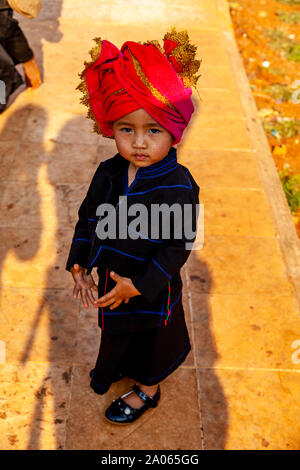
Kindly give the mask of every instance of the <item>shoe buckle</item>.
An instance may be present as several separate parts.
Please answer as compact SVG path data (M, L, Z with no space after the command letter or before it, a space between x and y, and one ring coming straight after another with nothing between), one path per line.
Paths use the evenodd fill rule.
M132 391L131 389L130 391L122 395L120 398L122 398L122 399L126 397L133 392Z

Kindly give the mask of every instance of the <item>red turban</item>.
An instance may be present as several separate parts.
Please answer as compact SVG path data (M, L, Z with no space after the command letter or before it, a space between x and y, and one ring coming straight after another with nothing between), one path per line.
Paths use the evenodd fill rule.
M89 107L88 117L93 118L96 124L94 130L107 137L113 137L112 122L138 109L142 108L173 135L173 144L179 143L184 130L188 124L194 109L191 98L192 88L198 79L195 75L199 68L201 62L193 59L197 48L189 43L189 38L185 31L177 33L174 28L171 33L167 33L164 38L163 50L157 41L149 41L143 44L131 41L125 42L120 50L114 45L108 41L95 38L97 46L90 51L93 61L89 63L85 62L85 69L80 75L82 82L77 88L84 92L84 97L80 100Z

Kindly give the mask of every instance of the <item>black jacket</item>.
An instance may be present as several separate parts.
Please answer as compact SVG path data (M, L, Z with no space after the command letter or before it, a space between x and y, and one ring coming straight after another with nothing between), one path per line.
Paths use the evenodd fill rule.
M190 204L192 208L192 229L196 231L198 214L197 207L199 203L199 187L186 167L178 163L176 149L172 147L167 156L162 160L147 167L139 168L134 179L129 188L127 172L130 163L119 154L101 163L96 170L87 193L79 209L77 222L66 267L68 271L75 263L88 268L88 274L95 266L99 275L99 297L108 292L116 285L108 273L113 270L119 275L129 277L142 295L132 297L126 305L123 301L117 309L110 310L109 307L99 308L99 326L106 329L109 333L126 333L159 326L165 326L165 318L170 322L178 310L182 308L182 283L180 272L190 253L190 245L187 249L186 242L192 244L195 238L186 238L184 230L181 238L174 238L175 223L180 223L171 212L171 227L169 240L165 238L159 224L159 238L151 238L151 205L166 203L169 207L176 202L183 209L183 204ZM121 204L127 203L128 215L133 204L140 203L144 204L148 210L149 231L147 239L142 229L133 229L130 222L139 215L128 216L128 231L131 235L123 239L118 236L114 239L99 239L95 229L100 218L96 215L97 207L104 202L111 204L116 208L118 217ZM118 200L121 195L128 196L122 201ZM117 235L120 226L117 222ZM134 231L136 239L131 238ZM168 304L170 313L168 318Z
M33 53L23 32L20 27L17 19L13 18L13 9L5 7L5 3L0 4L0 44L5 51L9 55L8 62L10 58L14 65L26 62L33 58ZM0 78L5 79L6 75L1 69ZM5 56L0 62L5 62Z

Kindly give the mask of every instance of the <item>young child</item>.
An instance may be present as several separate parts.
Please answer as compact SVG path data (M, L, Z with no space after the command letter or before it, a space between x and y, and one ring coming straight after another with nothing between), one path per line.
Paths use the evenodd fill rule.
M137 382L130 391L112 402L105 412L106 419L115 424L132 423L148 409L156 407L160 398L160 382L178 368L183 362L191 349L182 302L182 284L180 269L187 260L196 234L199 197L199 187L186 167L178 163L175 145L179 142L194 110L191 98L191 86L195 86L200 62L195 59L196 47L191 45L186 31L178 32L173 28L164 38L163 48L154 40L143 44L131 41L125 42L120 50L108 41L95 38L97 44L90 52L92 59L80 75L82 81L78 88L85 94L81 101L89 107L88 116L95 121L94 130L104 136L114 138L119 153L99 164L80 208L66 268L72 273L74 281L74 299L80 294L83 304L87 308L89 303L98 309L98 325L102 329L100 348L95 367L90 373L92 389L99 394L106 394L112 383L127 375ZM159 204L164 206L162 218L151 218ZM97 287L91 273L93 267L97 268L99 279ZM171 210L174 203L181 211L181 219ZM112 207L116 212L104 218L106 207ZM192 233L186 234L187 221L190 221ZM163 227L169 213L169 223L168 230ZM190 218L185 218L187 205L190 210ZM104 237L103 227L111 227ZM136 219L137 207L142 216ZM93 291L97 292L99 299L95 298Z

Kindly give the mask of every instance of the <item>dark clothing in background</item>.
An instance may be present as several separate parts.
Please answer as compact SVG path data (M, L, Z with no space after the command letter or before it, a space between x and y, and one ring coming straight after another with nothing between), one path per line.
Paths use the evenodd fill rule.
M13 18L13 10L8 5L5 0L0 0L0 80L4 81L5 87L6 103L8 98L24 81L22 77L16 69L15 65L29 61L33 56L33 52L29 45L25 36L21 29L17 20Z
M5 9L11 8L10 7L8 3L7 0L0 0L0 10Z

